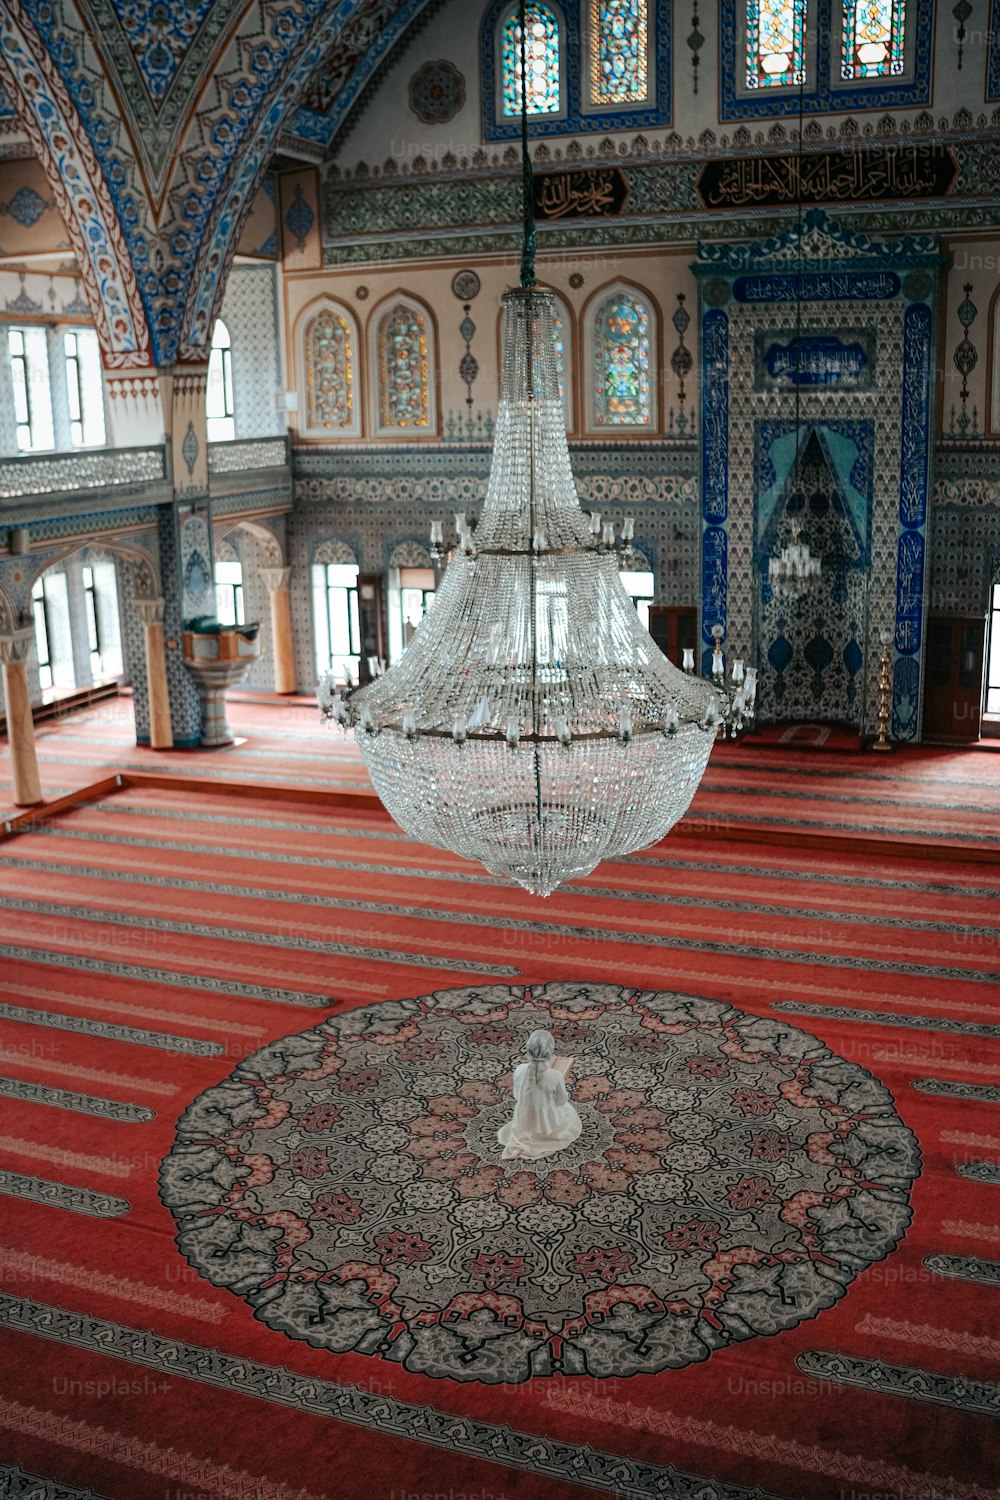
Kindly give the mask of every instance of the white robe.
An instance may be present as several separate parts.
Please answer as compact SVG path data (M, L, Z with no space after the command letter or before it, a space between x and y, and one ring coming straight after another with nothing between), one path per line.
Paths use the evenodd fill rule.
M548 1067L536 1084L533 1077L534 1064L525 1062L516 1067L513 1077L515 1104L513 1119L498 1130L498 1140L504 1147L503 1158L523 1158L536 1159L555 1153L572 1143L581 1133L582 1125L578 1114L569 1099L563 1074L555 1068Z

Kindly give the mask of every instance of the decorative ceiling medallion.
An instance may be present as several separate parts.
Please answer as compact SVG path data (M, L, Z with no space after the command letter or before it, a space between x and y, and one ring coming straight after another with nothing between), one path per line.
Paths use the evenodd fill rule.
M334 1353L365 1353L432 1377L493 1384L561 1374L622 1378L697 1363L735 1342L789 1329L836 1304L856 1275L892 1252L910 1220L909 1190L920 1169L918 1145L881 1083L784 1019L760 1018L707 998L604 984L556 983L530 989L497 985L452 989L350 1011L264 1047L187 1108L160 1174L161 1197L176 1219L180 1252L207 1280L244 1298L266 1326ZM572 1146L539 1162L502 1161L496 1132L512 1113L511 1076L530 1031L550 1029L560 1052L574 1055L568 1088L584 1129Z
M474 270L465 269L456 273L452 281L452 292L462 302L472 301L478 294L481 288L480 278Z
M409 101L411 109L418 119L427 124L443 124L451 121L463 106L466 99L466 89L464 77L454 64L447 60L437 60L425 63L411 78L408 87Z

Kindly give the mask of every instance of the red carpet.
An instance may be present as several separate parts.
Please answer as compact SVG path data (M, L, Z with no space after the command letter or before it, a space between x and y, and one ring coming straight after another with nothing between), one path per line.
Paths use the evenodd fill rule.
M679 838L598 872L542 903L449 856L411 843L382 814L192 792L132 788L5 842L0 853L0 895L4 908L0 1002L0 1463L112 1500L159 1500L177 1493L292 1500L439 1494L567 1500L592 1493L748 1500L751 1493L810 1500L878 1493L949 1500L995 1500L1000 1291L1000 870L986 862L857 858L848 853ZM903 1243L816 1317L721 1348L700 1363L627 1378L554 1375L507 1387L430 1378L377 1355L317 1349L263 1325L235 1290L211 1285L182 1259L156 1180L185 1108L272 1040L309 1031L328 1015L463 987L581 981L703 996L811 1033L887 1086L924 1156ZM967 787L975 757L919 752L873 769L861 786L826 777L824 789L850 792L834 819L862 828L890 821L890 797L922 821L930 804L1000 797ZM773 752L774 768L749 771L739 793L705 790L748 813L758 776L785 778L790 752ZM955 836L984 819L933 806ZM731 782L746 750L720 754L716 779ZM752 1329L768 1314L762 1290L745 1305ZM340 752L333 774L357 777L350 753ZM873 781L884 789L886 806L863 807ZM225 754L248 776L246 746Z
M799 831L839 841L857 837L1000 852L1000 755L990 751L956 751L922 747L898 749L890 755L846 754L837 749L791 749L771 743L771 730L737 743L717 744L702 786L685 821L687 831L715 838L758 832L785 838ZM124 697L38 728L37 737L43 792L48 800L119 770L250 786L292 785L307 791L351 791L370 786L354 741L320 723L314 705L300 701L234 702L228 711L233 730L244 742L226 750L158 752L135 746L130 700ZM0 815L13 810L7 753L0 751Z

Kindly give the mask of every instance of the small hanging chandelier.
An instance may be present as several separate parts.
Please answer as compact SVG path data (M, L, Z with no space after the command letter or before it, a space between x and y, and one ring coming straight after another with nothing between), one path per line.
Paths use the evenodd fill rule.
M768 558L768 581L774 593L779 597L794 600L799 598L808 588L812 580L820 576L822 570L821 559L812 554L807 542L802 541L798 525L793 523L790 543L781 549L779 555Z
M470 859L540 895L590 871L601 861L650 845L664 837L690 805L718 733L736 733L753 716L757 674L735 661L728 686L720 630L714 642L711 682L695 677L693 651L680 672L655 647L620 579L621 547L630 548L633 523L625 521L620 544L613 525L581 511L570 465L556 356L556 307L552 292L535 285L526 115L522 107L522 152L526 178L525 245L520 288L504 294L501 383L492 465L484 507L474 534L463 512L455 518L458 536L433 607L394 667L345 699L328 680L319 690L322 716L353 729L376 790L391 815L413 837ZM444 547L443 526L435 522L431 542L440 555Z

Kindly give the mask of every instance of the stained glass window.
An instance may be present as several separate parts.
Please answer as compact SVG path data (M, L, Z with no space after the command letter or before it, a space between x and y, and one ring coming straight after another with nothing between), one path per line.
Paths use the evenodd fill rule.
M846 79L879 77L901 74L904 70L904 36L905 6L902 0L849 0L843 7L843 46L842 77Z
M428 427L430 413L427 336L424 317L409 304L400 303L387 313L378 328L378 368L380 425L384 429Z
M307 423L308 429L349 430L354 427L354 384L352 340L350 327L345 317L332 308L323 308L307 326L305 340Z
M619 290L601 305L596 315L594 346L594 419L596 425L649 425L651 420L650 351L650 320L648 308L637 295Z
M646 0L590 0L589 14L591 42L591 100L592 104L615 105L644 100L647 96L647 51L648 29Z
M746 9L747 49L746 86L751 89L793 85L798 85L803 81L805 64L805 25L807 0L749 0Z
M560 87L560 49L559 26L554 12L547 6L533 1L526 6L526 62L528 78L527 97L527 114L558 114L561 108ZM516 8L504 21L502 29L502 92L503 112L505 116L516 116L521 114L521 42L519 16Z
M554 318L555 348L555 359L560 395L566 408L567 426L571 426L571 418L567 374L567 337L566 323L560 306L557 302Z

